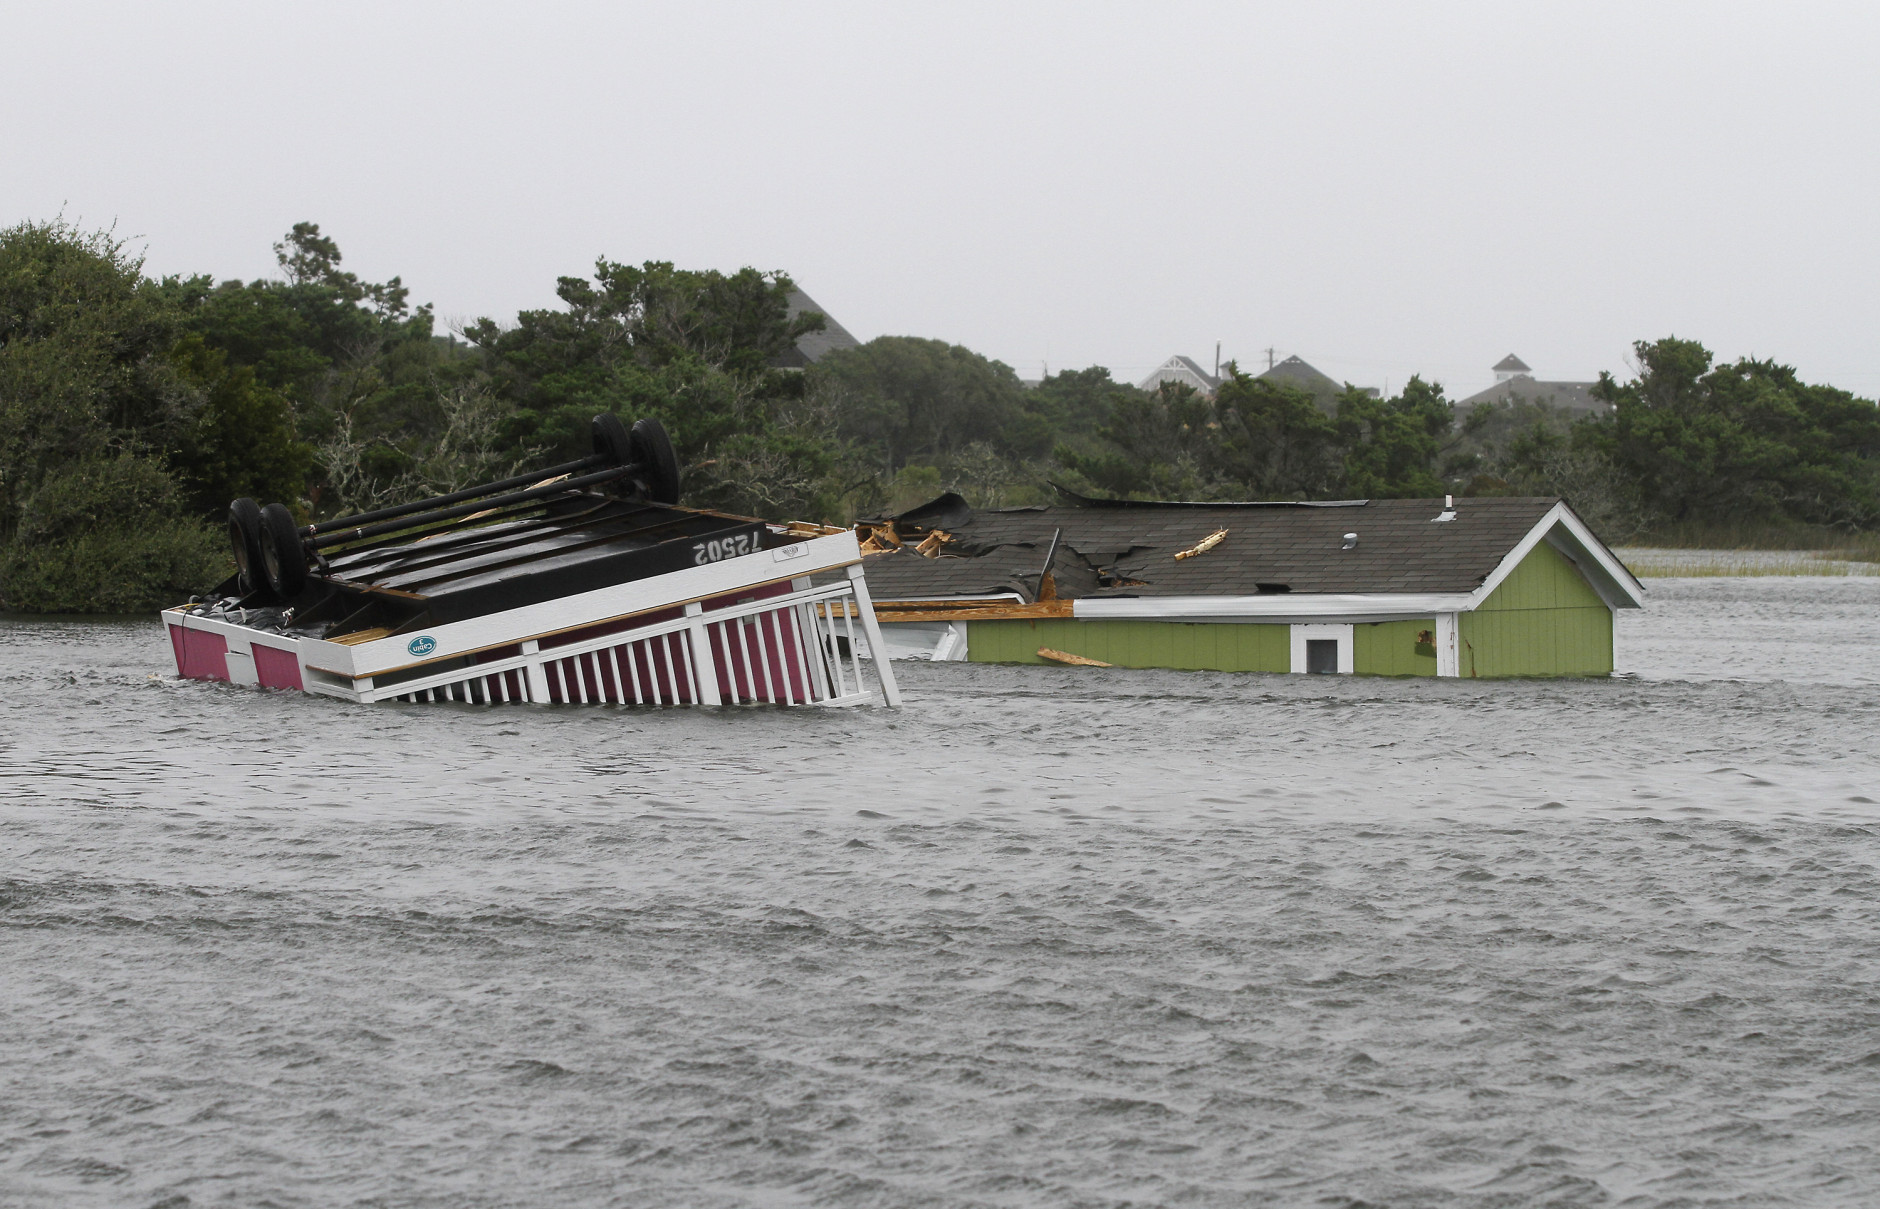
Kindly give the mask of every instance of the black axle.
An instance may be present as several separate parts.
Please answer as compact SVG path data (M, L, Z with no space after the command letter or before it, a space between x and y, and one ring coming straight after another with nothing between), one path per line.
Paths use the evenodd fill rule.
M509 488L516 487L575 472L610 461L608 454L596 453L580 459L412 503L387 507L305 526L301 531L316 546L327 544L318 540L323 534L397 517L402 517L480 497Z
M639 468L632 466L616 466L586 475L560 479L525 489L491 497L477 497L451 506L407 513L397 518L350 529L330 530L308 540L305 544L313 550L361 540L444 521L615 480L632 473Z

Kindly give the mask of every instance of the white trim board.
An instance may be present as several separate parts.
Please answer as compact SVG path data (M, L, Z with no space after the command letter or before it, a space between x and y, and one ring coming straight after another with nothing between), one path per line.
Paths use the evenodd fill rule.
M1003 605L1007 602L1016 602L1022 604L1033 604L1016 591L991 594L983 594L968 596L944 596L930 595L911 597L875 597L876 604L898 603L949 602L963 604L983 604L989 606Z
M1334 640L1337 644L1336 670L1338 674L1353 674L1355 667L1353 624L1295 624L1290 627L1290 672L1297 674L1308 674L1307 643L1312 640Z
M1438 612L1464 610L1473 607L1467 594L1330 594L1278 593L1249 596L1184 596L1078 599L1073 602L1073 617L1080 619L1139 619L1249 621L1288 623L1358 619L1367 621L1423 618Z

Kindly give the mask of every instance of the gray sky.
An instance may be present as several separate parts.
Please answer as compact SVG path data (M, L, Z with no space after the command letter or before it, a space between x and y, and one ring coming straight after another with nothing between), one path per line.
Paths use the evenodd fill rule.
M1724 356L1764 355L1866 396L1879 394L1880 7L1872 4L1097 4L54 4L0 3L0 224L58 215L134 237L153 273L273 274L271 245L295 220L317 220L363 277L400 276L447 321L552 304L554 277L586 272L595 258L786 269L858 338L907 333L963 343L1024 373L1100 363L1133 379L1173 352L1262 363L1269 345L1355 383L1396 387L1417 371L1463 395L1489 383L1488 365L1514 350L1545 379L1625 370L1631 341L1671 334L1700 339Z

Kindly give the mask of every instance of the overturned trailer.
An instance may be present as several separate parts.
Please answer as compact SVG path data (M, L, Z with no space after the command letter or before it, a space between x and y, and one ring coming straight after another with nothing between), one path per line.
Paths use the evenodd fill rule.
M310 692L360 702L696 704L900 704L890 664L859 657L881 645L855 534L817 525L772 522L678 505L680 479L670 441L656 421L641 419L630 428L605 414L593 420L594 453L588 457L441 496L302 527L284 505L235 500L228 523L238 571L211 595L163 612L179 676Z

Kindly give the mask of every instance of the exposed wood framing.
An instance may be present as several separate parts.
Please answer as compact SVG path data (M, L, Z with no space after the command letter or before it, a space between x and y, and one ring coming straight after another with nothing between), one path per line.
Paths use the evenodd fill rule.
M844 528L837 526L831 526L813 522L794 520L785 523L784 530L787 535L795 537L809 537L828 536L846 532Z

